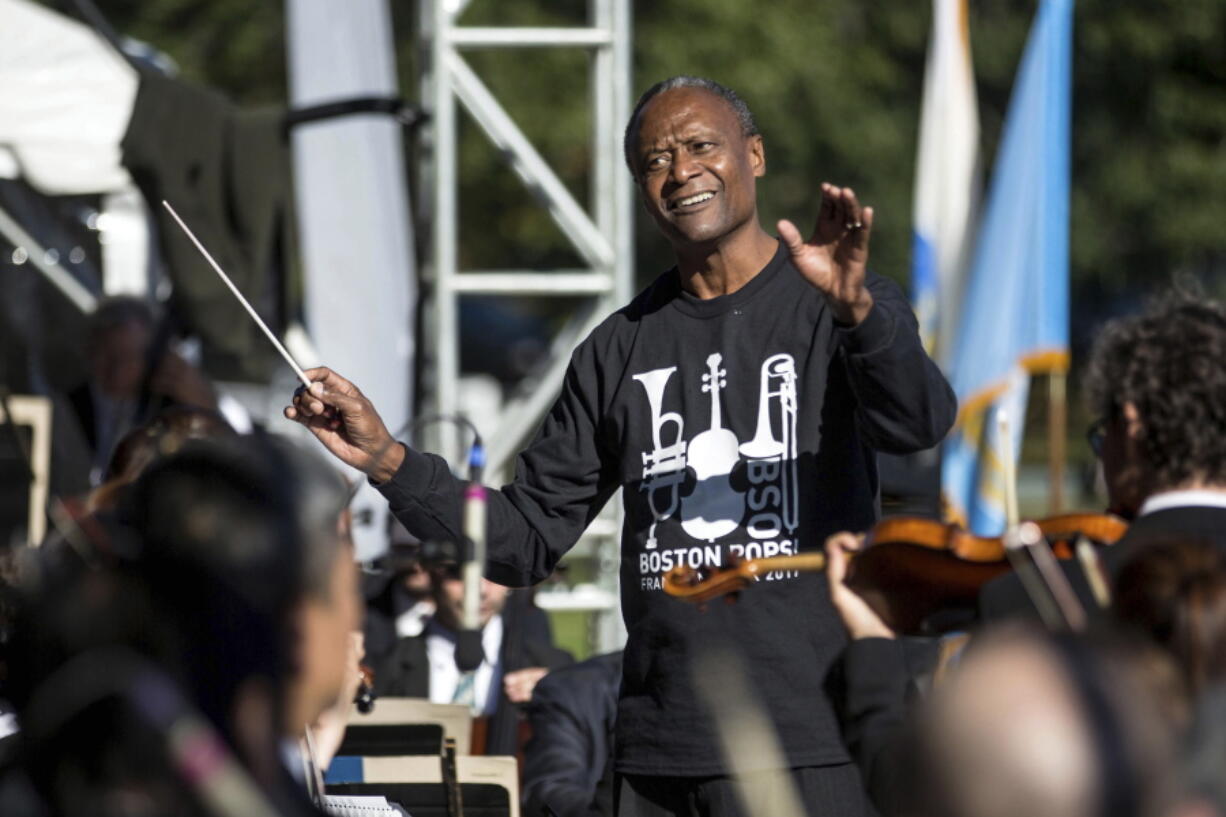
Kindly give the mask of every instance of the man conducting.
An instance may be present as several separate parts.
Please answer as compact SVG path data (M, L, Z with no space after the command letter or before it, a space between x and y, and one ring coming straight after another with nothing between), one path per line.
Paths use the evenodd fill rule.
M866 529L876 519L876 450L905 454L941 441L955 415L953 392L922 348L909 306L895 285L866 271L873 214L850 189L823 184L817 226L806 241L791 222L780 221L776 239L759 225L755 185L767 168L763 140L747 107L735 93L709 80L679 76L653 86L641 98L626 128L626 158L645 207L674 248L677 264L594 330L574 351L561 393L535 439L517 460L514 481L490 497L487 578L513 587L542 581L618 487L623 487L622 610L628 632L615 742L620 814L740 814L710 718L692 689L691 658L711 645L737 650L749 669L748 684L773 719L798 788L811 814L861 814L866 802L822 685L845 638L822 581L813 575L771 574L738 604L701 610L663 594L659 577L676 564L715 567L730 561L819 549L832 531ZM308 372L316 383L285 414L305 424L330 451L377 482L396 516L419 538L460 538L463 484L452 477L444 460L394 443L370 402L342 377L322 367Z

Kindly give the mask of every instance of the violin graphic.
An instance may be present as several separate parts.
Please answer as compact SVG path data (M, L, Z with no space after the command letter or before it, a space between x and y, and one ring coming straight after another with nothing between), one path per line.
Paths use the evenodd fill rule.
M718 352L707 357L708 373L703 375L703 391L711 394L711 428L697 435L689 444L687 463L694 471L697 482L693 492L682 502L682 527L690 537L710 541L728 534L737 529L744 511L743 501L740 495L732 489L729 476L740 458L737 438L731 431L722 428L720 390L726 386L726 370L719 368L723 358Z

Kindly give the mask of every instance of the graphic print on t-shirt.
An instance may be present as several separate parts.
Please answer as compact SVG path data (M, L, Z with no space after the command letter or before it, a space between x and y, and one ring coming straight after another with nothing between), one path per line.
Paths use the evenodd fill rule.
M797 417L797 394L795 365L791 354L777 354L765 360L761 367L758 419L757 428L753 439L741 445L738 451L751 462L751 472L755 461L769 473L770 469L765 463L778 463L780 473L779 502L781 506L778 517L774 519L767 513L765 521L774 525L772 532L754 526L754 520L763 520L762 516L754 516L750 523L750 534L758 537L776 535L780 526L793 534L798 526L796 425ZM760 510L770 504L767 496L768 486L760 500L754 500L752 488L749 502L751 509ZM779 414L778 422L774 422L774 412L777 406ZM766 476L761 482L770 482L774 477ZM759 484L751 477L751 484Z
M648 502L653 518L647 541L647 548L656 548L655 528L659 522L674 515L680 507L680 489L685 477L685 460L686 443L683 437L684 419L676 412L663 413L663 403L666 386L677 367L673 366L635 375L633 379L641 383L646 391L652 418L653 451L643 453L642 490L648 494ZM671 442L665 443L666 427L670 424L676 426L669 438Z
M686 419L677 412L664 412L665 395L671 382L688 389L699 385L673 379L677 366L656 369L632 376L643 386L651 416L653 449L642 453L641 492L645 493L652 520L640 559L641 589L660 589L659 576L674 566L719 567L733 559L754 559L794 553L798 520L796 423L798 414L795 362L790 354L771 355L761 364L758 388L758 406L754 436L742 444L733 429L724 427L720 393L729 387L721 353L713 353L706 358L706 371L701 378L701 391L709 396L709 417L692 419L705 429L687 442L684 435ZM686 547L673 536L669 547L659 547L658 526L669 519L680 521L680 533L695 542ZM746 474L740 491L733 485L732 472L740 465ZM688 473L694 475L690 494L682 496ZM715 542L739 531L744 533L732 541ZM768 578L784 578L783 573Z
M692 493L684 499L682 511L682 527L691 538L712 541L736 530L744 510L743 497L731 487L730 474L739 460L738 440L732 432L721 427L720 390L726 386L726 370L719 368L723 358L718 352L707 357L708 372L703 375L702 391L711 394L711 420L709 429L698 434L689 444L687 462L697 481Z

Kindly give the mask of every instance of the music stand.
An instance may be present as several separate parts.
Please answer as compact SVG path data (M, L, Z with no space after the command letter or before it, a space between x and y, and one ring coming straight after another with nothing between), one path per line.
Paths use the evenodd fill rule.
M466 755L471 751L472 714L465 705L433 703L424 699L393 697L379 697L370 714L362 714L352 709L343 741L337 755L370 757L417 755L438 756L445 738L455 739L457 754Z
M327 783L327 794L379 795L402 806L414 817L448 817L447 795L440 756L419 756L350 758L361 762L357 765L350 763L339 769L329 768L329 779L343 778L345 782ZM461 756L455 758L465 817L516 817L520 816L518 769L516 758L508 756Z
M23 508L5 508L25 517L26 545L33 546L40 545L46 534L47 517L46 512L49 488L52 409L51 402L47 397L28 395L10 395L0 387L0 448L12 450L11 455L3 458L17 463L15 470L5 467L4 481L6 485L19 483L28 488ZM27 438L23 426L29 428Z

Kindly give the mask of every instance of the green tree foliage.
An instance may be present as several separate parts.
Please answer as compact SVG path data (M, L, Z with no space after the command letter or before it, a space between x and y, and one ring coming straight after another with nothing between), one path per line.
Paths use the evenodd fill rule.
M768 173L760 185L763 218L769 230L778 218L789 217L806 230L816 216L819 184L824 180L854 187L862 200L875 206L877 218L873 242L873 266L881 272L906 282L910 237L910 196L927 25L923 3L814 3L809 0L777 0L768 6L731 2L711 3L688 1L636 4L636 86L644 89L657 79L676 74L706 75L738 90L755 112L766 146ZM653 267L658 270L668 257L657 239ZM641 224L640 237L651 228ZM641 267L652 262L640 256Z
M1118 297L1125 292L1149 292L1162 286L1174 274L1188 274L1204 280L1219 294L1226 294L1226 48L1221 40L1226 28L1226 4L1218 0L1152 0L1143 4L1080 0L1075 52L1073 187L1072 206L1074 295Z
M642 0L635 4L634 87L639 92L656 80L676 73L706 74L739 90L754 109L766 137L769 172L760 189L766 224L785 216L806 224L813 218L819 181L850 184L879 210L873 258L876 269L905 283L908 276L912 186L919 98L930 22L929 2L865 3L858 0L773 0L768 5L732 0ZM1154 0L1144 3L1078 0L1074 38L1072 261L1074 310L1162 287L1174 273L1193 273L1221 291L1226 269L1226 51L1220 42L1226 21L1225 0ZM245 105L285 99L284 19L281 4L222 0L97 0L117 28L169 52L187 78L217 87ZM466 57L582 202L587 200L590 115L586 109L588 61L570 50L470 52ZM462 259L468 268L563 267L577 263L576 255L472 123L464 119L461 204L465 226ZM1017 64L1037 4L1036 0L971 0L971 35L981 106L983 156L990 168ZM587 5L580 0L473 0L461 22L476 25L567 25L583 21ZM416 96L415 2L392 2L405 96ZM643 282L669 264L669 253L650 225L640 217L637 266Z
M123 35L142 41L170 56L187 80L217 88L240 105L282 104L287 97L284 13L280 2L248 2L244 0L98 0L95 4L116 30Z

